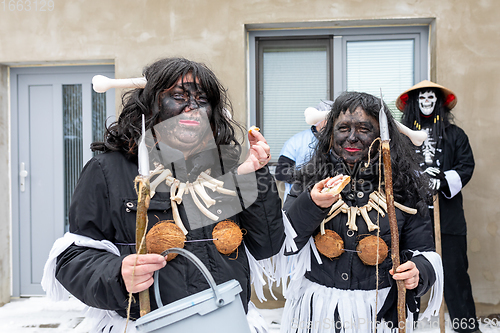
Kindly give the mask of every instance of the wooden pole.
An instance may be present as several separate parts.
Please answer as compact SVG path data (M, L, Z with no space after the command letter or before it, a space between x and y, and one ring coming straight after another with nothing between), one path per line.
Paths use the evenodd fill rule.
M433 204L434 210L433 208L434 218L434 226L435 242L436 252L442 257L441 231L440 226L440 216L439 199L439 195L437 192L433 197ZM439 315L439 321L440 333L445 333L445 327L444 304L444 297L440 306Z
M391 257L393 265L393 271L395 273L400 264L399 247L399 232L397 224L397 220L395 210L392 177L392 171L389 141L382 141L381 148L382 146L382 154L384 166L385 192L386 194L387 210L389 220L391 235ZM398 325L399 333L405 333L406 325L406 291L403 280L396 280L398 298L397 299Z
M146 254L147 252L145 241L145 237L147 230L147 211L149 207L150 199L150 189L149 178L139 175L136 179L138 199L137 203L136 226L136 254ZM141 317L150 312L150 302L149 289L139 292L140 315Z

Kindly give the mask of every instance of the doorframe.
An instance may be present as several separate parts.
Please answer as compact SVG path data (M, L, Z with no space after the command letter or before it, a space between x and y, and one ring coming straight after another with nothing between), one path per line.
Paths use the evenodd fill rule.
M114 76L115 70L114 64L104 64L102 65L48 66L28 67L9 67L9 75L8 79L10 87L9 97L10 101L10 106L9 110L10 116L10 131L9 135L10 141L10 179L11 187L10 191L11 203L11 271L11 285L12 287L11 296L16 297L21 296L20 276L21 272L20 263L20 245L19 196L20 195L18 178L19 172L19 157L18 152L19 148L18 131L19 126L18 99L18 75L38 75L61 74L83 74L94 71L101 74ZM111 98L115 98L114 94Z

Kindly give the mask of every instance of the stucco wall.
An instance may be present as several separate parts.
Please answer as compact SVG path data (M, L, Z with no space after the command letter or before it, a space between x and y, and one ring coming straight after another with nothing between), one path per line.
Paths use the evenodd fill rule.
M8 99L8 66L0 66L0 176L0 188L4 189L0 194L0 306L10 301L11 285L11 280L10 263L11 259L10 220L10 194L8 189L10 188L9 181L9 122Z
M500 252L500 214L499 195L500 175L495 172L500 161L500 151L496 145L500 140L500 114L496 109L500 69L500 44L498 40L500 6L496 0L381 0L377 1L361 0L266 0L174 1L154 0L148 1L54 0L55 8L52 12L19 11L0 8L0 62L8 65L51 62L84 63L90 61L100 63L102 59L114 61L117 78L140 75L142 67L158 58L168 56L182 56L204 62L212 68L228 88L238 120L245 121L247 117L247 81L245 24L262 24L287 23L300 29L307 21L334 27L336 21L426 18L436 18L431 33L431 79L453 90L459 99L454 112L457 124L463 128L469 136L476 160L475 175L464 190L464 205L469 226L469 250L470 270L476 302L499 304L500 297L500 265L497 256ZM7 139L7 121L1 121L2 141ZM2 120L7 114L4 101L0 106ZM0 227L1 245L5 242L2 221ZM7 183L7 173L2 173L0 183ZM5 82L0 87L0 97L5 94ZM2 156L7 147L1 145Z

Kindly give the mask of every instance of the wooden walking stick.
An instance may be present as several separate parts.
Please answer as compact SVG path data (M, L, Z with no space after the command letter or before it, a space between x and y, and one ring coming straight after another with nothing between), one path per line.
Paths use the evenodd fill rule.
M391 237L391 257L393 265L393 271L395 273L400 264L399 247L399 234L394 203L393 185L392 178L392 170L390 150L390 140L387 117L384 106L383 100L381 95L381 108L379 114L379 120L381 144L382 155L384 167L385 190L386 196L387 210L390 227ZM397 296L398 327L400 333L405 333L406 323L406 314L405 310L406 304L406 291L403 280L396 280L398 298Z
M435 242L436 252L441 258L442 256L441 234L440 223L440 218L439 197L439 193L433 195L434 224ZM444 304L444 297L440 306L439 315L439 321L440 333L445 333L445 327Z
M144 115L142 115L142 137L138 147L138 160L139 174L135 179L135 183L138 196L136 219L136 254L147 254L145 239L147 228L147 211L149 207L150 199L149 164L149 160L147 148L145 144L145 124ZM150 312L150 302L149 289L139 292L140 315L141 317Z

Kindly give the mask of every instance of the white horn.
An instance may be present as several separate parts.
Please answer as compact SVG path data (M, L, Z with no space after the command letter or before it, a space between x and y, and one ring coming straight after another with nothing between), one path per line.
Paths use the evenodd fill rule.
M329 111L320 111L315 108L311 107L308 107L304 112L305 119L306 123L310 125L314 125L321 121L325 120L327 115Z
M97 75L93 77L92 82L94 91L101 93L105 92L112 88L144 88L147 82L144 77L139 78L121 79L112 79L102 75Z
M412 130L399 122L395 120L395 122L400 133L404 134L405 135L410 138L410 139L415 146L421 146L423 143L427 138L427 132L423 130L418 131L414 130Z

